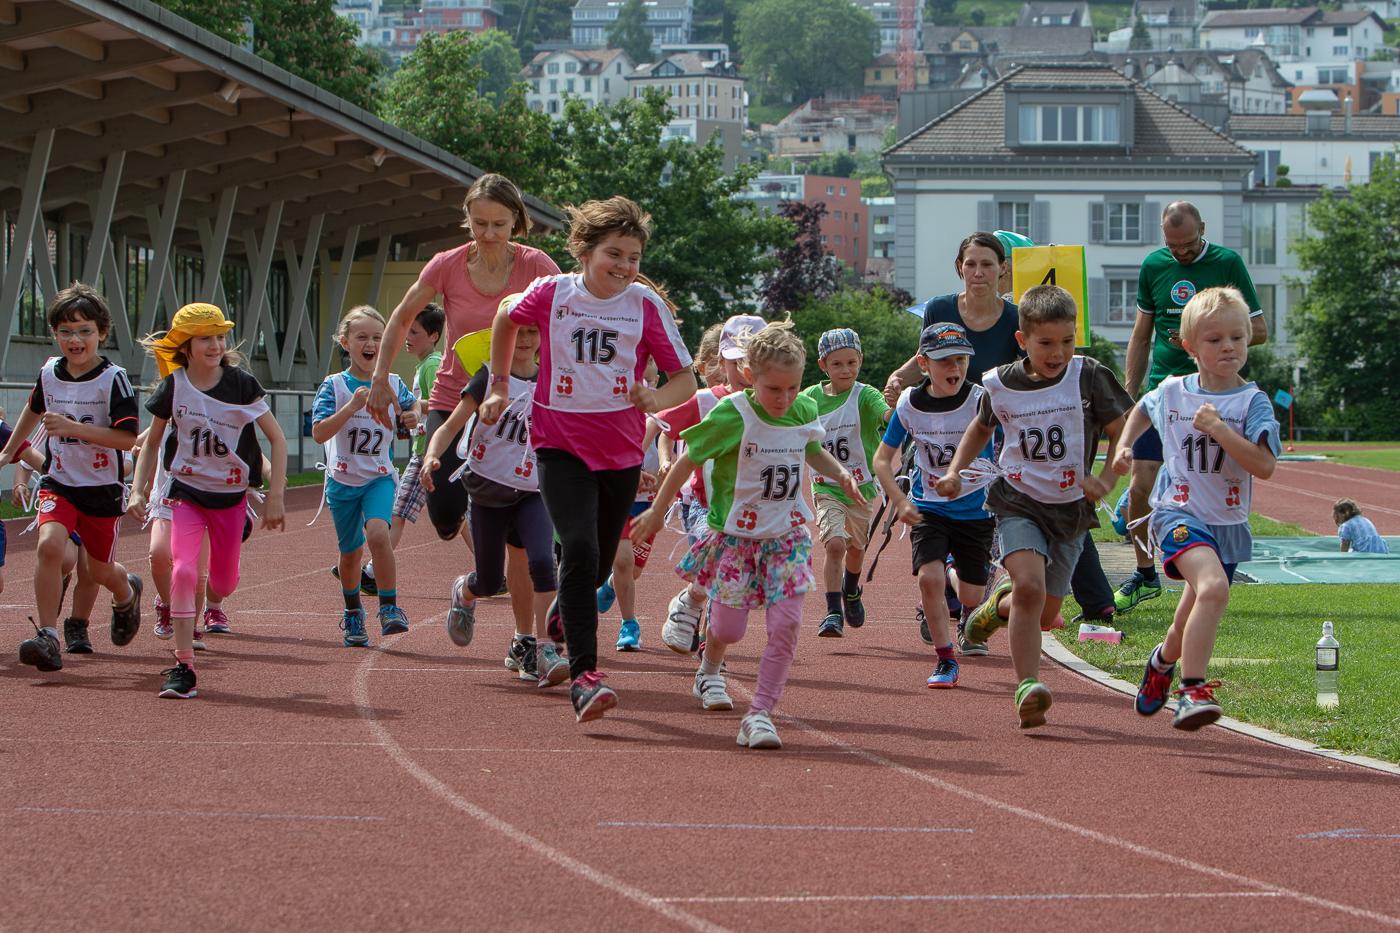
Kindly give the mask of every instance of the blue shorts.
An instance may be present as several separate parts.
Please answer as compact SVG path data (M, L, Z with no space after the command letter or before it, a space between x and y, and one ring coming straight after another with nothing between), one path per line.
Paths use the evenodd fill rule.
M356 551L365 544L364 528L368 521L378 519L390 525L397 484L395 476L380 476L362 486L348 486L331 479L326 482L326 500L332 515L338 539L339 552L346 553Z
M1155 427L1150 427L1132 444L1132 454L1135 461L1143 460L1160 463L1164 460L1161 436Z
M1173 522L1162 530L1160 545L1163 568L1168 578L1176 580L1184 579L1174 565L1175 558L1186 551L1196 547L1209 547L1220 557L1220 547L1210 529L1205 523L1182 517L1181 513L1174 513ZM1232 584L1237 564L1221 562L1228 579Z

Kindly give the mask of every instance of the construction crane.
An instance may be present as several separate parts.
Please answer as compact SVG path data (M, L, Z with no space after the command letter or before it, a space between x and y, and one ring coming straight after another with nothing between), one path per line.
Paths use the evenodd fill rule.
M900 93L911 92L915 89L916 81L915 49L917 38L915 25L918 0L898 0L898 33L896 49L897 63L898 89Z

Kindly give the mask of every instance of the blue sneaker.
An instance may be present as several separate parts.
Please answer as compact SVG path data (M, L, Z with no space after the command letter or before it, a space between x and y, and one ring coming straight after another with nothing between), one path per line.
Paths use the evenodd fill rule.
M927 680L927 686L931 689L946 689L954 687L958 683L959 668L958 661L951 659L940 659L933 674Z
M600 615L606 613L613 605L616 599L616 592L612 584L612 575L610 575L603 585L598 588L597 593L597 608ZM619 650L622 646L619 642Z
M616 650L622 652L640 650L640 626L636 619L629 619L622 622L616 645Z
M386 637L393 634L407 632L409 627L408 619L402 608L395 604L381 605L378 612L378 617L381 627L381 635Z
M369 637L365 629L365 616L363 608L355 610L344 610L340 624L340 628L344 634L343 643L345 647L361 647L369 645Z

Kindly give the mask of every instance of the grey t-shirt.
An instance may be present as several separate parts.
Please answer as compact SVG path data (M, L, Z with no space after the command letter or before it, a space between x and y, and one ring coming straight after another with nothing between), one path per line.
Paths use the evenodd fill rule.
M1073 540L1098 525L1095 505L1086 499L1068 503L1043 503L1014 488L1000 477L988 490L986 508L995 515L1015 515L1034 521L1051 540ZM1104 428L1131 410L1134 401L1110 369L1092 358L1084 357L1080 372L1080 393L1083 404L1086 472L1092 469L1100 435ZM1007 389L1022 391L1043 389L1058 383L1064 374L1053 380L1032 380L1027 359L997 367L998 376ZM979 405L978 419L986 427L995 427L1000 423L994 414L989 393L983 396ZM1004 431L1011 431L1015 426L1001 425Z

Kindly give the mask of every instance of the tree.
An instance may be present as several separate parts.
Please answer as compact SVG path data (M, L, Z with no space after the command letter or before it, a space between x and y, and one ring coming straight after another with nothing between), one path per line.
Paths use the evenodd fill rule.
M1089 346L1080 350L1083 355L1094 359L1110 368L1121 383L1124 374L1119 364L1117 346L1113 341L1102 335L1091 331Z
M1361 429L1363 437L1393 437L1400 422L1400 387L1390 375L1400 364L1400 231L1400 151L1376 161L1368 183L1351 187L1344 195L1325 192L1309 209L1309 221L1316 234L1302 237L1295 246L1300 268L1310 276L1306 297L1289 320L1306 362L1305 386L1322 407L1325 422Z
M255 0L253 50L259 56L316 85L366 109L373 109L375 86L380 74L380 61L374 53L357 45L359 31L353 22L335 14L333 0Z
M806 166L803 174L830 176L848 178L854 175L858 167L857 159L847 152L836 152L834 153L825 153Z
M524 83L512 84L494 101L478 92L488 78L486 70L475 62L486 40L464 31L442 35L427 33L391 79L383 93L383 118L479 167L508 176L524 190L538 194L545 185L556 153L550 117L527 108Z
M626 52L633 61L638 64L651 61L652 34L647 25L647 15L642 0L626 0L619 11L617 17L607 31L607 40L609 48L619 48Z
M952 25L955 19L956 0L926 0L924 8L926 22L931 25Z
M198 26L236 44L242 44L247 38L245 31L246 22L253 18L255 0L229 0L229 2L211 3L206 0L157 0L160 5Z
M974 26L981 26L985 24L986 16L986 11L979 7L972 9L969 13L969 18Z
M808 205L802 202L787 201L780 204L779 214L791 221L796 229L796 235L790 243L778 251L776 269L766 277L761 289L764 308L769 313L792 312L809 301L825 299L837 291L841 281L841 263L822 246L819 221L828 211L824 203Z
M497 28L478 33L472 43L473 49L468 62L484 71L477 85L478 94L495 102L504 101L510 88L521 81L522 64L520 55L509 35Z
M854 329L861 338L865 381L880 384L886 376L906 363L917 348L921 325L920 320L905 312L904 305L891 293L878 287L868 290L847 288L823 298L809 298L792 315L808 349L807 365L802 384L811 385L825 378L817 365L816 344L822 332L835 328L848 327Z
M1138 15L1133 26L1129 44L1129 50L1150 50L1152 46L1151 36L1143 17Z
M802 101L821 96L829 90L862 87L865 68L873 58L878 46L878 30L872 16L847 0L757 0L740 13L738 21L739 42L745 67L759 76L774 92Z

